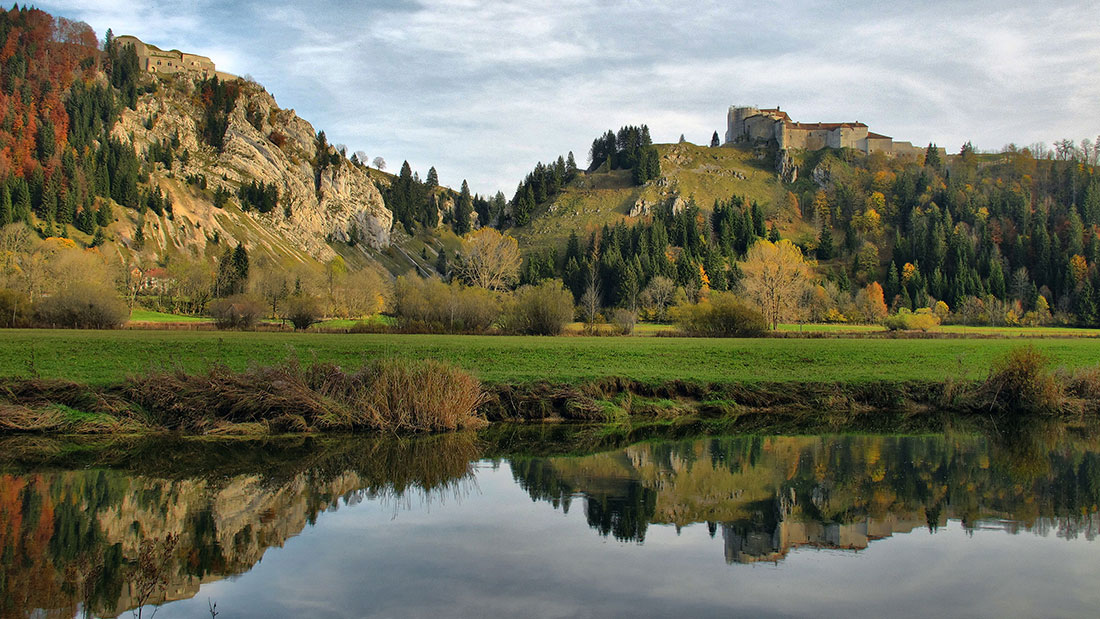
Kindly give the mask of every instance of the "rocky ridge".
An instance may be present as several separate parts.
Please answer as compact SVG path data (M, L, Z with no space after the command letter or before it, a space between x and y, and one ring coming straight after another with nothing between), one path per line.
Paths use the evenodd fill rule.
M221 152L201 141L203 111L195 95L195 85L188 79L148 77L158 81L156 92L142 96L135 109L125 109L112 132L117 139L133 144L141 155L157 142L178 141L177 155L186 152L186 157L176 158L170 170L158 162L150 180L173 199L173 217L154 218L144 233L160 250L181 249L202 254L211 241L243 242L251 251L255 245L275 255L289 255L298 260L326 261L336 255L328 241L348 242L354 233L360 242L374 249L389 247L393 220L369 171L335 155L335 148L327 146L332 163L316 173L313 163L318 138L313 126L293 111L279 108L273 96L256 83L240 80L241 93L229 117ZM279 191L278 207L269 212L241 211L236 196L239 187L253 182L273 184ZM213 192L220 188L234 196L226 209L213 206ZM202 175L207 181L203 191L186 179ZM134 230L122 230L122 243L129 245Z

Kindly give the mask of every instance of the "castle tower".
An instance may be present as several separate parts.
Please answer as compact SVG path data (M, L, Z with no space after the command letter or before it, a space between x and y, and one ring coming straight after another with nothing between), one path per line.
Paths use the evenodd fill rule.
M747 107L731 106L728 111L727 122L726 143L741 141L747 138L747 131L745 125L745 119L759 113L758 109L754 107Z

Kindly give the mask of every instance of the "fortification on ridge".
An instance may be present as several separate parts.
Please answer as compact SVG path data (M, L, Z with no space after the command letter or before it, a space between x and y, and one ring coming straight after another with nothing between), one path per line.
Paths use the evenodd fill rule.
M891 156L918 157L926 150L907 142L894 141L891 137L871 132L866 124L859 122L819 123L803 123L794 121L778 107L770 109L742 106L730 106L727 121L726 143L763 143L775 140L780 149L818 150L824 148L852 148L868 154L881 153Z

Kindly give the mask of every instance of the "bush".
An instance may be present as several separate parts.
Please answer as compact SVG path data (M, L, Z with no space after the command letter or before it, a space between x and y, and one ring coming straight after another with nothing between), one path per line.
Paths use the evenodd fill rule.
M611 321L619 335L630 335L633 333L637 319L637 314L630 309L620 308L613 311Z
M906 308L901 308L896 315L887 317L883 321L883 326L892 331L907 330L918 330L926 332L934 328L940 324L940 318L934 314L929 308L919 308L915 314Z
M215 326L219 329L253 329L264 311L264 307L260 302L248 295L239 294L230 297L216 300L210 305L210 313L215 322Z
M1058 412L1065 400L1062 387L1053 374L1049 371L1050 359L1031 345L1011 350L1002 357L994 361L991 372L984 389L991 402L991 406L1007 412L1050 414Z
M504 330L515 333L533 335L560 335L573 317L573 302L572 295L564 286L561 280L545 280L541 284L522 287L513 294L502 317Z
M202 374L159 372L129 378L120 392L141 409L151 425L191 432L222 432L227 424L245 424L256 431L367 430L394 432L424 432L483 426L486 422L476 411L485 398L480 382L461 369L439 361L390 359L374 361L360 371L349 375L333 364L318 364L304 369L296 363L267 367L258 366L239 373L219 364Z
M0 327L5 328L28 326L32 315L32 310L30 300L26 294L10 289L0 289Z
M716 291L712 291L707 299L695 304L684 304L674 308L673 317L680 328L689 335L711 337L753 337L762 335L768 327L762 314L739 300L732 293Z
M310 295L300 294L289 298L286 303L285 317L290 320L296 330L304 330L309 328L313 324L319 321L322 313L320 306L316 298Z
M437 431L482 426L486 423L475 412L485 397L479 381L466 372L449 364L433 360L411 360L392 359L373 362L358 376L367 387L364 391L367 396L360 406L368 418L370 426L385 429L411 431Z
M501 314L500 303L494 294L482 288L464 287L457 283L447 284L435 278L424 279L413 277L398 277L394 290L394 312L400 328L404 330L456 333L483 332L492 327Z
M74 282L48 297L43 298L34 305L35 321L45 325L57 327L99 329L116 328L122 325L128 317L128 309L114 290L102 284L90 282Z

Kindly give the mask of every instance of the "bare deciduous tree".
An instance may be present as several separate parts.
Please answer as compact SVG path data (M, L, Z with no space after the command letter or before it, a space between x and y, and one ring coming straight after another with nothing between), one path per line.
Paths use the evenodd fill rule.
M459 267L460 275L470 284L493 290L503 289L514 281L518 275L521 259L516 238L503 234L491 227L484 227L468 235L464 239Z
M654 319L663 320L667 319L667 311L673 302L675 294L675 283L669 278L662 276L656 276L651 279L649 284L642 293L642 302L645 307L653 312Z
M381 171L385 170L387 165L385 159L380 156L376 156L373 161L373 164L375 168Z
M252 277L252 285L253 293L262 298L271 310L271 316L274 320L279 318L279 304L290 295L293 282L289 273L278 265L268 260L262 260L257 264Z

